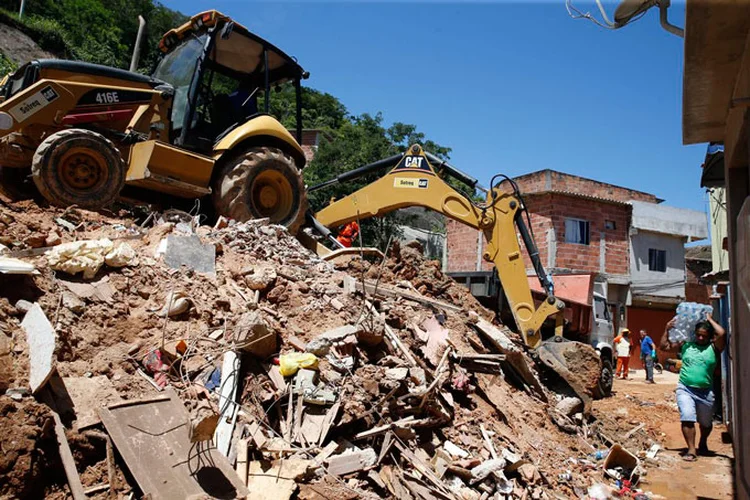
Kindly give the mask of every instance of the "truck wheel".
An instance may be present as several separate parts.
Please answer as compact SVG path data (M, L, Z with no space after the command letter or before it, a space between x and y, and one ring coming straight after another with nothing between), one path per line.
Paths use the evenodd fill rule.
M602 366L599 380L596 393L595 398L599 399L610 396L612 389L614 376L612 364L611 360L602 358Z
M214 204L219 214L241 222L258 218L269 218L271 223L285 225L291 234L296 234L304 221L308 204L301 171L289 155L276 148L258 147L251 149L224 165L216 180L214 188Z
M50 203L60 206L76 205L82 208L95 209L112 204L116 199L125 184L125 167L120 154L113 143L100 134L85 129L67 129L55 133L46 138L36 150L32 163L32 176L37 189Z

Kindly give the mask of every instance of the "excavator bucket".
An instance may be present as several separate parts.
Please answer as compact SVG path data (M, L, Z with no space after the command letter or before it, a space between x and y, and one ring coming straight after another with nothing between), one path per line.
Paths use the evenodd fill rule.
M584 414L589 412L592 399L596 393L601 370L601 360L595 349L590 345L575 341L570 341L560 337L555 337L543 342L536 350L539 359L545 366L559 375L571 388L584 403Z

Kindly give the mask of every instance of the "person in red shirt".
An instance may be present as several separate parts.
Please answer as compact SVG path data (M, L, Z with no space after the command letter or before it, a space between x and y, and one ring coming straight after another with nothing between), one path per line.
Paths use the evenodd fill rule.
M344 246L348 248L352 247L353 241L358 237L360 228L356 221L352 221L344 226L339 232L336 240Z

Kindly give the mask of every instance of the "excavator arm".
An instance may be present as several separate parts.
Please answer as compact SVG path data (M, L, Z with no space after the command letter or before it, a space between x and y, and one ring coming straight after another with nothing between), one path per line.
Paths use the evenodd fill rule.
M441 161L425 151L418 145L413 145L405 154L384 160L396 164L389 172L378 180L331 204L315 214L315 218L323 226L331 228L359 219L381 216L400 208L421 206L443 214L450 218L482 231L487 243L483 258L495 265L515 321L526 345L533 349L541 344L540 328L546 319L556 315L556 336L562 336L564 303L553 295L552 286L540 263L536 247L522 218L521 201L516 195L491 188L485 204L476 204L448 184L439 176L432 164ZM533 262L543 286L550 294L537 308L533 300L526 273L526 269L518 237L519 233ZM449 166L449 173L470 185L477 182ZM386 163L381 163L374 168L383 168ZM346 181L354 176L344 174Z

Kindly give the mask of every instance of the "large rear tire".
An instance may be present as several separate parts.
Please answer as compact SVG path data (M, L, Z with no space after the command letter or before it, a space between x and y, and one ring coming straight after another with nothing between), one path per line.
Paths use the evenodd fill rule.
M52 204L64 207L74 205L88 209L98 209L112 204L117 198L125 183L125 167L120 153L113 143L100 134L85 129L67 129L52 134L43 141L35 152L32 163L32 178L39 192Z
M214 189L214 203L218 214L241 222L259 218L269 218L272 223L285 226L291 234L296 234L304 222L308 203L301 173L291 156L276 148L266 147L255 147L224 165L215 182Z

